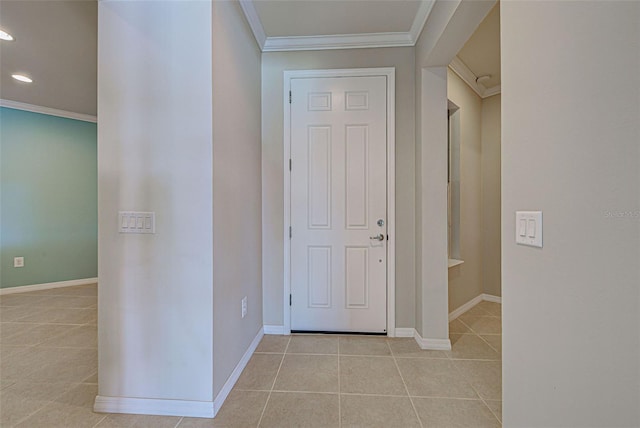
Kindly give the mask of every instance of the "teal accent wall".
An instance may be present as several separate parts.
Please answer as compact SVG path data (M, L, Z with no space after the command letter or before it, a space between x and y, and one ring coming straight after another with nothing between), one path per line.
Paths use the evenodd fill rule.
M1 107L0 112L0 288L4 288L62 281L97 277L97 124ZM13 258L18 256L25 257L25 267L13 268Z

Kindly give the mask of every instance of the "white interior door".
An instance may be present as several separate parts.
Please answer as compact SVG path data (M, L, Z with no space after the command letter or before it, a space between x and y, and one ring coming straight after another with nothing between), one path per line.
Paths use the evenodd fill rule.
M297 78L291 80L291 235L291 330L308 331L386 332L387 312L387 149L387 76L361 77Z

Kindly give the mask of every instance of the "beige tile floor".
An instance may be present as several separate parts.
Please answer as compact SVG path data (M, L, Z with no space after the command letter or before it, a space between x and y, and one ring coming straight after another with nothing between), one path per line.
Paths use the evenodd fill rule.
M218 415L215 419L99 414L92 411L93 400L97 391L96 285L0 296L0 427L182 427L497 427L501 425L501 309L499 304L483 302L451 323L452 351L421 351L414 340L364 336L265 336Z

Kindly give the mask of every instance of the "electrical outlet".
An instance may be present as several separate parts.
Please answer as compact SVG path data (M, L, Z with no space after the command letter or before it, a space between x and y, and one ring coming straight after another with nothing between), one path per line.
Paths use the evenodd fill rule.
M24 267L24 257L14 257L14 266L15 268L19 268Z
M247 312L247 298L246 296L242 299L241 303L242 309L242 318L244 318L246 316Z

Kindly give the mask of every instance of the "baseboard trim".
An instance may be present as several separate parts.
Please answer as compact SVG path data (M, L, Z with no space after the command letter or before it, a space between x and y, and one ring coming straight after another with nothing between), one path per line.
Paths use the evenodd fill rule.
M214 400L213 407L214 417L220 409L245 368L264 335L264 328L260 328L257 334L238 363L235 368Z
M282 325L264 325L264 334L267 335L284 335L284 326Z
M449 323L471 309L482 301L487 301L497 303L502 303L502 297L498 296L486 294L480 294L466 303L461 306L453 311L449 313Z
M497 296L488 294L482 294L482 300L496 303L502 303L502 299L501 296Z
M0 295L20 293L36 291L75 286L93 284L98 282L98 278L84 278L86 279L81 279L38 284L5 288L0 289Z
M97 396L94 403L94 411L101 413L119 413L170 416L182 416L202 418L214 418L214 402L161 399L150 399L123 397Z
M453 311L449 313L449 322L450 322L457 318L475 306L483 300L482 293L459 307Z
M446 351L451 350L451 343L449 339L422 338L419 333L415 330L414 338L418 344L421 349L426 350L442 350Z

